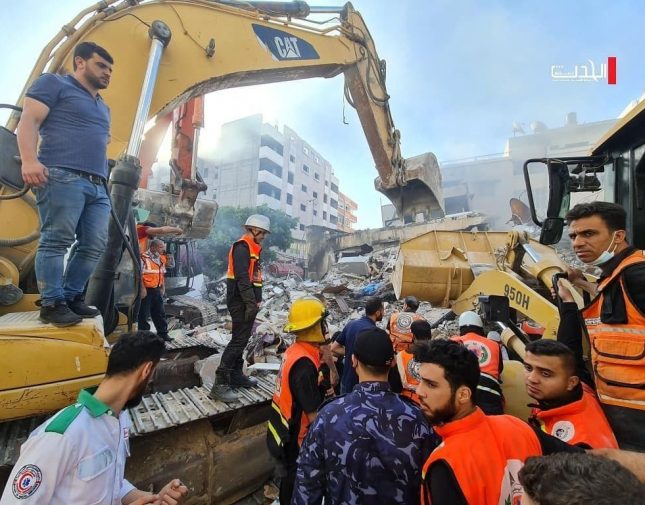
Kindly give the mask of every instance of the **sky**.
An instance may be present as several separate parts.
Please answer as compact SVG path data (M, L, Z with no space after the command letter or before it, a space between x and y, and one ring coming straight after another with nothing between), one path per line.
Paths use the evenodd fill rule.
M538 119L550 127L563 126L567 112L576 112L580 123L616 118L627 105L645 93L645 74L640 37L645 4L637 0L401 0L353 0L354 7L361 12L376 44L380 59L387 60L387 86L394 123L400 131L404 158L431 151L441 162L503 152L506 139L513 135L512 122L520 123L528 133L530 123ZM282 83L219 91L206 97L206 127L200 146L200 155L215 146L221 123L260 112L267 123L290 126L332 164L342 190L358 203L358 228L380 227L380 205L388 200L372 188L376 170L356 112L343 102L343 77ZM4 50L0 56L0 102L14 103L40 51L65 23L91 3L84 0L2 0L3 26L0 37ZM608 85L605 79L595 82L553 80L551 66L562 65L566 71L592 60L598 65L613 55L617 60L617 85ZM340 1L316 0L315 5L340 5ZM7 115L0 112L2 125Z

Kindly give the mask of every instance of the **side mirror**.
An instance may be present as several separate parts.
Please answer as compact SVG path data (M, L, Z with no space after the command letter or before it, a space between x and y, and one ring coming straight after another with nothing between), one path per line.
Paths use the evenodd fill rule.
M542 224L539 241L541 244L552 245L558 243L562 237L564 225L564 219L558 217L556 218L546 218Z

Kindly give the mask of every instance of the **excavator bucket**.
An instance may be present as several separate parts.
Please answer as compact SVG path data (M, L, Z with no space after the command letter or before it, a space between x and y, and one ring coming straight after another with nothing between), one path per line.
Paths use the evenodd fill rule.
M137 197L140 206L150 212L149 220L159 225L166 225L177 226L185 230L184 237L192 239L199 239L206 238L210 232L217 212L218 206L215 201L205 200L196 200L193 208L186 208L179 196L168 192L139 189L137 193Z
M415 222L421 214L425 220L444 216L441 172L436 158L433 153L429 152L403 160L403 181L385 181L378 176L375 181L375 188L386 196L394 205L398 214L405 223Z

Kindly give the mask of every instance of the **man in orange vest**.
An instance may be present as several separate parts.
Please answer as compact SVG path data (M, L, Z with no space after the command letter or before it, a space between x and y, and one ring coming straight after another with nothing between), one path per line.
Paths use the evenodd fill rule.
M454 336L450 338L463 344L477 357L480 368L480 375L478 387L477 404L487 415L497 415L505 413L503 407L504 401L501 386L501 375L503 368L503 362L500 343L487 338L485 334L481 317L473 311L466 311L460 315L459 322L460 336Z
M397 369L401 379L401 387L402 385L401 395L406 397L419 406L419 399L416 393L416 389L419 383L419 376L418 372L419 364L415 361L412 353L407 350L401 350L396 355L396 361ZM429 323L425 319L412 322L410 327L413 337L413 343L418 343L427 341L432 338L432 329Z
M385 328L389 332L394 348L395 353L404 350L409 351L413 340L413 336L411 330L411 325L414 321L421 320L425 320L421 315L415 314L419 306L419 302L415 296L407 296L404 301L403 310L399 312L392 313Z
M167 264L168 260L164 253L165 249L165 243L158 239L153 239L148 242L149 247L147 251L141 254L142 266L142 298L138 316L138 330L151 330L148 321L148 316L152 319L157 333L164 341L171 341L168 332L163 299L165 291L165 280L166 266L170 267L174 264Z
M280 483L280 505L290 505L296 476L296 463L301 444L311 422L315 419L317 410L323 401L325 392L319 385L319 370L321 363L320 346L326 342L327 329L326 324L327 313L324 304L316 297L304 297L294 301L290 310L287 323L284 328L285 332L295 334L296 340L283 354L281 367L276 382L267 430L267 444L270 452L278 461L283 474Z
M579 271L569 271L569 281L592 296L593 300L581 312L585 328L591 343L591 363L598 397L621 448L629 448L645 452L645 389L642 384L645 372L645 252L628 244L626 237L626 212L620 205L604 202L593 202L575 205L566 216L573 249L579 260L586 264L600 267L602 272L598 284L587 282ZM560 327L557 337L574 351L580 368L584 367L582 344L582 331L578 309L569 290L559 283L558 292L562 300Z
M532 411L531 422L548 433L572 445L577 445L589 448L617 448L618 444L594 392L586 385L582 383L576 373L575 358L572 351L563 343L547 339L542 339L530 343L525 347L526 354L524 360L527 394L537 402Z
M160 226L150 221L145 221L141 223L137 223L136 230L140 254L148 250L148 241L153 238L157 238L161 236L172 235L181 235L184 233L181 228L173 226Z
M236 402L239 396L231 388L240 387L253 387L257 383L255 379L245 376L243 372L243 353L252 332L254 323L262 300L262 270L260 261L262 249L261 244L270 232L270 219L263 215L255 214L248 217L244 226L246 231L231 247L228 256L227 283L227 305L232 321L232 337L222 355L210 396L215 399L225 402Z
M476 403L480 370L477 357L462 344L451 340L436 339L415 347L414 359L419 362L420 383L417 390L423 412L443 441L431 454L424 466L422 474L423 483L421 493L422 503L436 505L470 505L507 503L518 504L523 493L517 475L527 457L556 452L584 452L581 448L572 446L531 427L526 423L509 415L486 416Z

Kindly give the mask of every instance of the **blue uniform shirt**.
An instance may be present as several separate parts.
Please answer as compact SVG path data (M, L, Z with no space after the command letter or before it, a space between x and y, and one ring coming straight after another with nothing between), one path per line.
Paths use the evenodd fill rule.
M358 382L358 377L352 365L351 357L353 353L353 349L356 336L363 330L374 328L376 325L374 321L366 316L364 316L359 319L351 321L345 326L337 340L337 343L344 346L345 350L343 371L341 379L341 387L343 393L349 393Z
M370 505L395 503L418 504L420 499L421 469L429 454L438 444L438 439L427 423L419 408L392 392L388 384L383 382L362 382L350 393L325 404L310 427L302 445L298 461L297 473L292 503L296 505L313 505L322 503L323 497L325 505L356 504Z
M107 155L106 151L110 128L110 112L100 95L94 96L71 75L62 76L54 74L46 73L38 78L27 91L26 96L39 101L50 109L48 115L40 127L41 142L38 157L40 162L48 167L58 167L79 170L107 178Z

